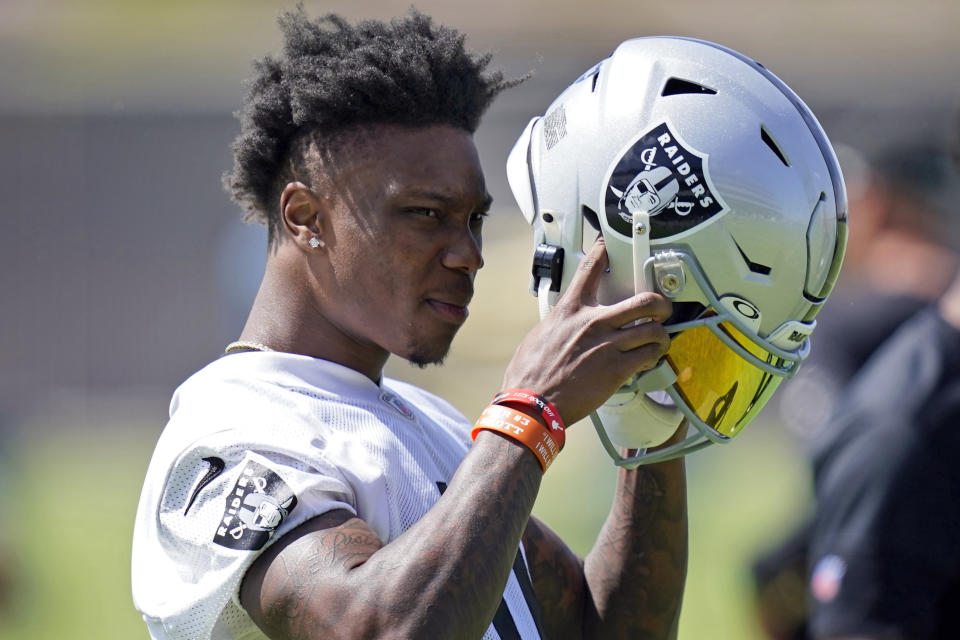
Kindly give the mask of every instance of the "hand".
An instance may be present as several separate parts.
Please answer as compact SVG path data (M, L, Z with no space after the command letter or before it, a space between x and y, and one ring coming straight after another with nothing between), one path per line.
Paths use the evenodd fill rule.
M540 394L555 405L568 426L583 418L606 400L634 374L652 368L667 352L671 341L661 324L671 315L672 304L656 293L642 293L609 306L597 303L597 290L608 263L603 237L597 240L583 259L567 290L551 313L529 332L518 348L505 372L503 388L525 388Z

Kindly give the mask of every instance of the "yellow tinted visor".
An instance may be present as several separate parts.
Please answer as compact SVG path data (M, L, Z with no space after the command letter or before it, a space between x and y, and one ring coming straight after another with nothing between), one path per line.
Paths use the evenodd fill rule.
M674 386L693 413L704 423L724 436L733 437L755 417L782 381L782 377L766 372L739 355L713 331L722 331L746 351L764 362L779 364L783 362L752 341L730 323L722 322L713 329L707 325L687 329L674 336L666 358L677 376Z

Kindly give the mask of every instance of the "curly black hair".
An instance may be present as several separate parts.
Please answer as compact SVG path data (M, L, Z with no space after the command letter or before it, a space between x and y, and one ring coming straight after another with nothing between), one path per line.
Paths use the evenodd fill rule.
M474 55L464 48L465 35L453 29L434 25L430 17L412 9L407 16L386 22L371 20L352 25L333 13L312 21L301 6L295 11L285 13L278 19L284 38L283 56L267 56L255 62L248 95L238 113L242 131L233 143L234 171L224 176L224 184L234 201L245 209L244 220L265 223L272 241L279 225L278 198L285 184L294 178L306 182L310 147L336 144L339 135L363 125L392 124L417 127L445 123L474 133L483 114L498 93L524 80L505 80L501 71L486 73L492 54Z

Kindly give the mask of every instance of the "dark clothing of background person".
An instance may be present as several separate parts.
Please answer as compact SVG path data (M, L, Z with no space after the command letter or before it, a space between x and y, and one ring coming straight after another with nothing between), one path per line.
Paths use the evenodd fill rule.
M817 638L851 636L881 638L960 638L960 463L960 439L960 332L932 309L925 309L905 323L861 370L832 421L838 435L830 448L816 452L814 472L818 509L810 540L810 633Z
M913 297L896 295L871 296L867 295L845 296L839 291L839 298L834 305L826 307L818 319L818 326L811 355L796 378L784 383L779 405L782 416L815 468L820 456L827 455L848 437L828 416L842 402L846 387L875 352L905 323L930 302ZM806 600L810 540L814 524L812 512L806 520L775 546L766 550L753 561L751 572L756 591L758 613L767 636L775 640L808 640L808 608Z
M862 424L849 429L840 408L848 407L849 383L857 378L862 367L870 367L874 352L920 310L945 292L958 267L952 210L960 192L960 180L940 140L893 144L869 160L850 147L837 149L849 190L853 223L842 276L831 302L819 317L811 356L796 377L783 385L778 404L781 421L798 443L798 453L806 458L812 469L819 469L839 450L843 450ZM809 553L814 525L813 514L776 546L756 558L751 568L756 592L757 613L768 636L776 640L806 640L809 636L808 569L811 565Z

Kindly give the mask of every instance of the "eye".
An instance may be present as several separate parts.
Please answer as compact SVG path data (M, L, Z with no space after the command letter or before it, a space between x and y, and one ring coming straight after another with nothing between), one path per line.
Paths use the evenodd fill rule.
M474 226L478 226L482 225L489 214L484 211L478 211L471 214L470 220L470 224Z
M428 218L436 219L440 217L438 210L427 207L410 207L405 209L405 212L413 215L422 216Z

